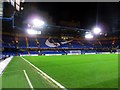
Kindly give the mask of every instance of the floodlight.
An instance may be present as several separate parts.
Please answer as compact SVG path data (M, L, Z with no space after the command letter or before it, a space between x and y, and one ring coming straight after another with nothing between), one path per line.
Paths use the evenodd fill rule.
M40 27L44 25L45 24L44 21L43 21L39 19L35 18L35 20L34 18L32 22L34 27Z
M33 34L37 34L37 31L32 29L27 29L27 33L32 35Z
M101 33L101 29L99 27L95 27L93 30L93 33L96 34L100 34Z
M25 8L21 7L21 11L22 10Z
M27 33L33 35L37 34L41 34L41 31L36 30L32 29L27 29Z
M31 26L29 23L28 25L29 29Z
M37 34L41 34L41 31L37 31Z
M86 39L92 39L93 37L92 33L88 32L90 33L86 33L85 36Z

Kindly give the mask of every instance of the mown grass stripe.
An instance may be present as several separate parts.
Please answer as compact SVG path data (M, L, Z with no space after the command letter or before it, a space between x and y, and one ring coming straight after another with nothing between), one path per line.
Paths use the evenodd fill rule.
M65 87L53 79L41 70L35 66L27 60L25 58L21 57L21 58L27 62L37 70L42 74L48 79L58 86L60 88L64 90L67 90Z

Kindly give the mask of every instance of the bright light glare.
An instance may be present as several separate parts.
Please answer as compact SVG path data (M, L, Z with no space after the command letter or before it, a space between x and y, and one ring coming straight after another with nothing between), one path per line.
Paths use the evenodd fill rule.
M96 27L93 29L94 34L100 34L101 30L100 28Z
M31 29L27 29L27 33L33 35L37 34L41 34L41 31L39 31Z
M27 33L33 35L33 34L37 34L37 31L32 29L27 29Z
M87 33L85 36L86 39L92 39L93 37L94 36L90 33Z
M34 27L40 27L44 25L45 24L44 21L43 21L39 19L33 19L33 23Z

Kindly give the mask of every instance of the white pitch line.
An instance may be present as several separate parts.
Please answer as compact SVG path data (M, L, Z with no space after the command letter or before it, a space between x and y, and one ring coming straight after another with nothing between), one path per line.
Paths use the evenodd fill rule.
M34 90L32 83L31 83L29 78L25 70L23 70L23 71L28 82L31 89L32 90Z
M56 81L49 76L41 70L35 66L27 60L25 59L26 58L20 57L24 60L37 70L47 78L50 80L60 88L64 90L68 90L66 88Z

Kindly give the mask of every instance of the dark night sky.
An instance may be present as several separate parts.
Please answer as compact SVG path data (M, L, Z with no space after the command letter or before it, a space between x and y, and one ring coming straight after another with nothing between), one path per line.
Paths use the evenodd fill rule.
M22 5L24 5L24 9L21 13L21 17L19 14L19 21L23 23L24 23L27 18L28 18L33 14L37 14L43 17L48 24L51 24L49 21L56 24L56 25L60 25L60 21L66 21L71 22L72 20L76 22L80 22L80 28L85 28L92 29L92 27L94 27L96 23L104 29L104 30L109 31L114 31L120 29L120 25L119 27L118 22L119 24L118 19L120 22L119 15L120 11L119 7L119 3L95 3L89 2L91 3L86 3L78 2L80 3L74 2L76 3L70 2L72 3L63 2L65 3L60 2L55 3L45 2L46 3L40 2L29 3L27 2Z
M118 25L117 21L118 19L119 7L118 8L119 3L91 3L93 2L87 3L78 3L74 2L76 3L71 2L67 3L68 2L64 3L66 2L62 3L30 3L26 3L26 7L30 7L28 8L26 8L25 12L29 11L29 16L32 13L38 13L39 11L43 11L49 14L46 16L52 18L52 21L58 24L56 25L59 25L59 22L62 20L66 21L70 21L69 22L73 20L77 22L80 22L80 27L82 28L86 28L91 29L96 23L96 22L105 29L111 30L109 29L116 27L117 27L114 23L116 22ZM27 14L28 16L28 13Z

